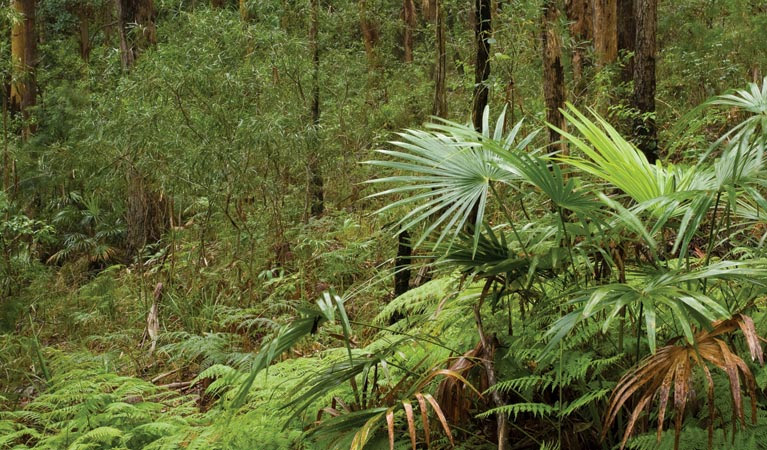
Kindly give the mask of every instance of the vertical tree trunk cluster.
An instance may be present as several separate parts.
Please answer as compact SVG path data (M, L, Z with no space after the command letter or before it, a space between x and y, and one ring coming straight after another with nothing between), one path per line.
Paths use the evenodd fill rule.
M544 93L546 112L546 119L548 123L564 131L565 123L564 118L560 109L565 107L565 87L564 72L561 60L561 45L556 27L559 13L555 0L545 0L542 18L542 38L544 85ZM552 147L560 141L560 133L549 127L549 143ZM566 154L568 149L562 141L559 152Z
M309 42L313 65L312 86L312 94L310 110L311 120L311 146L309 150L308 169L309 184L308 189L311 216L320 216L324 211L324 182L321 171L319 153L320 92L319 76L320 64L318 35L319 23L319 0L311 0L311 12L309 34Z
M120 41L121 62L124 70L128 70L133 64L141 52L156 43L156 30L155 26L156 12L154 7L153 0L115 0L118 22L118 30Z
M615 62L619 54L634 54L633 58L627 58L620 74L620 81L625 84L633 82L633 94L630 101L632 107L638 115L632 125L632 140L652 163L658 159L657 129L654 118L656 81L655 74L657 19L657 0L567 0L567 13L570 24L571 35L577 43L593 38L597 66L601 67ZM573 51L573 76L576 86L583 86L583 69L585 65L585 53L581 45L576 45ZM546 67L543 72L548 86L549 84ZM544 56L545 66L548 66L546 56ZM547 94L547 110L550 108Z
M37 91L36 76L35 72L37 63L37 35L35 21L35 15L36 7L35 0L13 0L13 9L23 18L14 24L11 31L12 78L10 87L9 108L11 115L21 113L25 123L21 136L26 139L34 132L34 126L28 122L30 115L30 109L36 105Z

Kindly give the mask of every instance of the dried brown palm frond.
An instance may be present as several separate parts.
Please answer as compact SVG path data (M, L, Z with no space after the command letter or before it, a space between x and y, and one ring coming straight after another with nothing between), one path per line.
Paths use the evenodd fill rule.
M472 402L469 397L473 392L467 387L461 379L454 377L444 377L440 383L435 393L436 398L445 411L449 421L453 423L459 423L468 418ZM447 369L460 375L464 378L468 378L469 371L475 367L483 356L483 349L480 341L475 347L454 360Z
M651 403L652 397L658 396L658 416L657 435L659 441L672 387L674 392L673 405L675 413L675 450L678 449L684 411L692 392L691 387L694 370L699 367L706 379L709 414L708 432L710 449L713 437L714 402L714 386L708 364L724 370L729 380L733 405L733 428L738 420L745 426L741 392L741 375L745 381L751 400L751 420L756 421L755 379L745 362L733 351L722 337L738 330L742 331L752 359L764 364L763 353L753 321L749 316L738 314L730 319L713 323L713 330L697 332L692 346L680 338L675 339L671 344L661 348L654 354L648 357L621 379L612 393L602 433L603 437L616 418L620 410L630 398L634 397L636 402L627 424L621 444L621 450L632 433L640 415Z

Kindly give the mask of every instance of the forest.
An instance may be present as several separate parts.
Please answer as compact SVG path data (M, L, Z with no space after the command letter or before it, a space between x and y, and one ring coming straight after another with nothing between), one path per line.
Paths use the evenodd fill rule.
M2 129L0 211L0 449L496 449L508 450L767 449L767 2L754 0L8 0L0 2L0 70Z

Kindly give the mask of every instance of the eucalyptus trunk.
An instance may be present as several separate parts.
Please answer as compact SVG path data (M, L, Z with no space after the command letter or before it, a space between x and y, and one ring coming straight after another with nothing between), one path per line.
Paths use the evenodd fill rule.
M413 61L413 32L417 24L417 21L414 2L413 0L403 0L403 10L404 32L403 37L404 59L405 62L409 63Z
M475 38L476 48L475 71L475 83L473 99L472 120L475 129L481 132L482 124L482 116L485 108L488 102L488 92L487 81L490 76L490 63L489 59L490 43L492 32L491 0L475 0Z
M120 44L121 63L124 70L128 71L142 51L156 44L156 12L154 7L153 0L115 0ZM128 29L132 26L136 27L132 32Z
M12 115L20 113L24 122L22 137L27 140L34 131L34 125L30 123L30 109L36 105L37 95L36 71L37 59L37 31L35 23L36 17L36 5L35 0L13 0L13 7L15 12L21 15L21 20L14 22L11 32L11 51L12 81L10 87L10 101L9 110Z
M444 14L440 0L432 0L435 11L435 17L436 23L435 32L436 51L434 79L435 79L435 94L432 112L434 116L445 118L447 117L446 73L446 68L447 64L446 57L446 35Z
M564 131L565 123L564 117L560 109L565 107L565 87L564 72L561 60L561 44L556 29L559 13L555 0L545 0L542 18L542 37L544 85L544 93L547 122ZM549 127L548 138L550 146L560 145L559 151L563 154L567 154L567 145L560 141L561 135L554 129Z
M634 107L638 114L634 124L634 142L652 164L658 159L657 131L654 117L655 111L655 102L656 80L655 67L656 47L657 11L657 0L636 0L635 9L636 32L634 65L633 70L634 92Z
M587 49L593 38L593 6L590 0L566 0L566 14L568 19L570 35L575 42L572 51L571 59L573 80L575 86L579 90L584 87L583 78L583 71L589 64L588 53Z
M594 0L594 44L597 62L600 67L611 63L615 61L617 57L617 6L618 0Z
M324 182L321 171L319 153L320 91L319 78L320 62L318 36L319 20L319 0L311 0L311 13L309 35L309 40L313 71L312 80L312 90L310 111L311 119L311 133L309 154L307 167L308 171L308 190L311 216L320 216L324 211Z

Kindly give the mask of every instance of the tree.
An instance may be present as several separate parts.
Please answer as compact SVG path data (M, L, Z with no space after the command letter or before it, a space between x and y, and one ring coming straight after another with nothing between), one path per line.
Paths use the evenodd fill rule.
M439 0L422 0L421 4L422 16L426 21L433 22L437 20L438 9L440 4Z
M432 114L438 117L447 118L446 79L446 36L444 14L440 0L434 0L428 4L433 5L435 12L435 22L436 20L435 32L436 52L434 77L435 81L435 96L432 110Z
M572 53L572 68L574 84L579 88L582 84L583 70L588 63L587 56L587 45L593 38L593 18L592 3L588 0L566 0L566 13L569 23L569 28L571 37L575 42Z
M37 34L35 22L35 0L13 0L13 8L22 18L13 25L11 33L12 82L10 88L10 101L9 110L11 114L21 113L25 123L22 135L26 140L34 131L34 126L28 123L30 116L30 108L34 107L36 103L37 91L36 76L35 72L37 63Z
M617 11L618 9L617 22L617 42L618 52L622 55L634 54L635 46L636 31L634 15L634 5L636 0L618 0ZM626 59L621 71L621 82L626 83L630 82L633 78L633 56Z
M475 83L473 99L472 121L476 130L481 132L482 126L482 116L485 108L488 102L488 90L487 81L490 75L490 64L489 60L490 44L492 33L491 0L475 0L475 37L476 49L475 72Z
M79 37L80 55L84 62L88 62L90 55L91 48L90 35L90 25L89 23L93 15L93 8L87 1L80 1L77 6L76 13L78 17L79 30Z
M413 0L403 0L403 10L402 14L404 23L403 46L404 48L404 61L409 63L413 61L413 31L417 25L415 7Z
M310 110L311 120L310 143L310 152L307 165L309 182L308 190L310 206L310 215L319 217L324 211L324 181L322 176L318 152L319 148L320 99L319 68L320 63L318 38L319 16L319 0L311 0L309 39L310 50L312 57L312 92Z
M635 120L634 127L634 142L652 164L658 157L657 134L655 120L655 101L656 79L655 68L656 46L657 10L657 0L635 0L635 19L636 27L635 54L633 70L634 92L633 100L634 106L639 115Z
M360 28L362 35L365 51L368 61L369 68L372 68L376 66L375 47L378 41L378 30L374 23L370 21L367 13L366 0L360 0L359 3Z
M155 24L156 12L154 7L153 0L116 0L116 4L118 23L118 30L120 41L121 62L124 70L129 69L142 51L156 43L156 31Z
M561 46L556 29L556 23L558 19L559 13L555 0L545 0L543 9L541 34L543 54L544 91L547 122L559 129L564 129L565 125L564 117L560 110L565 107L565 88L564 73L561 61ZM553 128L549 126L549 144L553 145L560 141L560 133ZM562 143L561 152L566 153L566 145Z
M594 0L594 43L597 62L600 67L615 61L617 57L617 0Z

